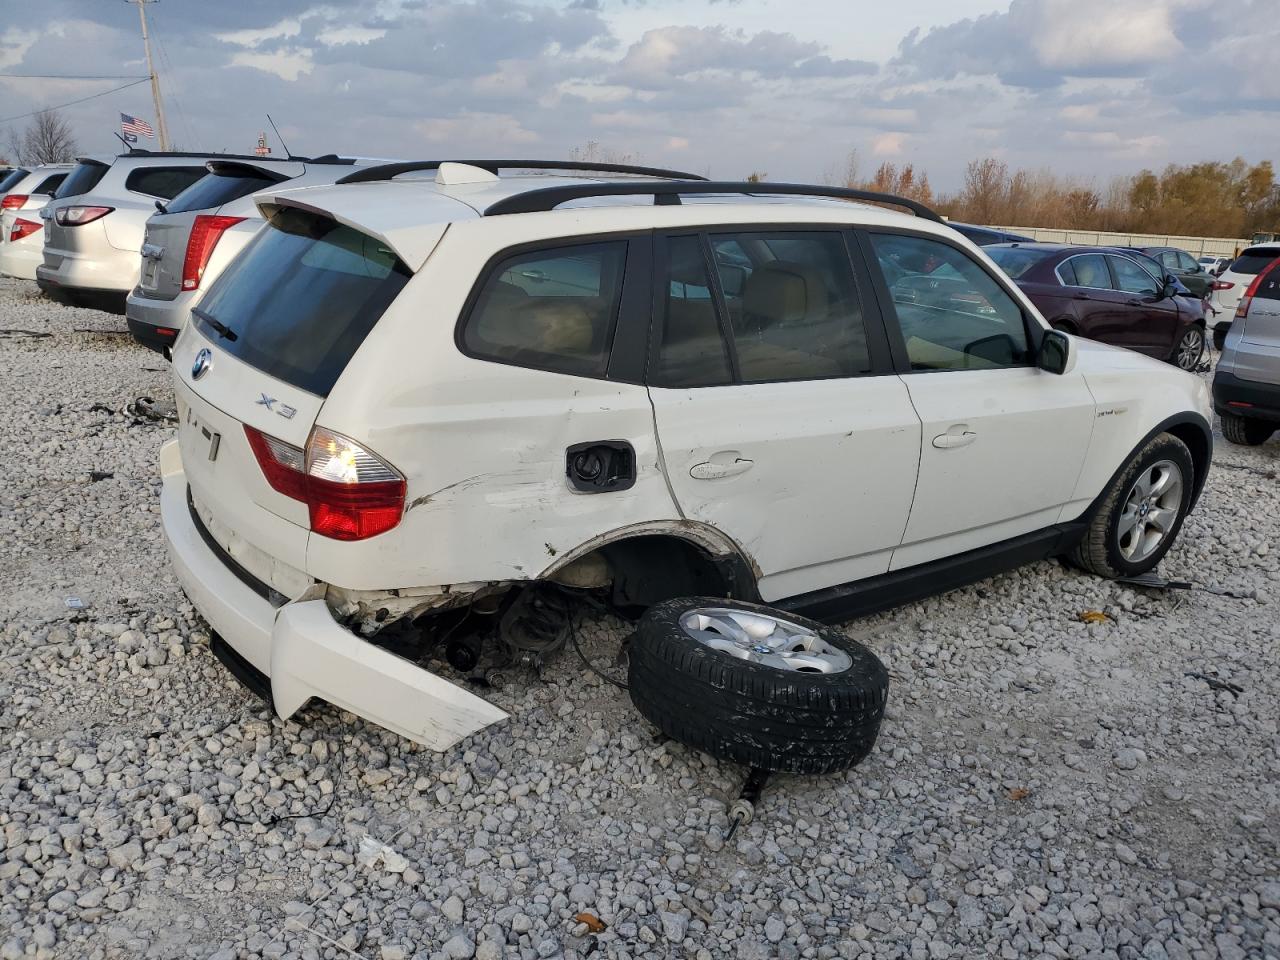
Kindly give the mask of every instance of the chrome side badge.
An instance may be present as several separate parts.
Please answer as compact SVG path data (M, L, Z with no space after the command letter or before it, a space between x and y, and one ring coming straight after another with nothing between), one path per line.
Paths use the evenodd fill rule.
M212 352L207 348L203 348L197 353L191 369L191 375L194 380L199 380L207 373L212 363Z

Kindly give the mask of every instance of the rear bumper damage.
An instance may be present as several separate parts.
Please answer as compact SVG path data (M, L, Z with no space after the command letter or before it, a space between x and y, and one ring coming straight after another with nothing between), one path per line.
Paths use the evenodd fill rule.
M188 597L228 649L220 659L252 670L264 678L278 716L288 718L315 696L430 748L443 751L475 732L508 717L503 710L413 663L365 641L337 623L324 598L324 585L319 584L291 602L256 588L224 561L205 539L188 509L186 480L176 439L161 448L162 519L173 567Z

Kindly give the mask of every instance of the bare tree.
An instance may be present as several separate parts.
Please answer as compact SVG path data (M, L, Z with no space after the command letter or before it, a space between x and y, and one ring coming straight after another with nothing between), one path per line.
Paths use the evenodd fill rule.
M755 183L766 182L769 173L762 171L754 171L746 177L746 182Z
M603 146L598 140L587 140L584 145L573 148L570 152L570 159L579 162L597 162L626 165L634 165L641 162L641 155L637 152L623 151L610 147Z
M1008 168L1004 162L992 157L971 161L966 168L961 200L976 223L992 223L998 214L1007 194Z
M78 149L71 127L56 110L49 109L38 112L20 135L12 126L8 131L9 148L19 163L32 166L42 164L67 162L75 159Z

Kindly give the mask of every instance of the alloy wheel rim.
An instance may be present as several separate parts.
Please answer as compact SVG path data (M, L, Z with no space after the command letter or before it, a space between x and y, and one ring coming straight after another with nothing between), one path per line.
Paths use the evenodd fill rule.
M853 664L848 653L830 644L814 631L784 618L760 612L729 608L706 607L690 609L681 615L679 622L685 634L700 644L722 654L788 672L818 674L833 674L848 670Z
M1161 460L1143 470L1127 493L1116 528L1116 544L1121 556L1128 562L1139 563L1151 557L1168 539L1181 509L1183 488L1183 475L1180 466L1168 460Z
M1184 336L1179 347L1178 360L1179 367L1185 370L1191 370L1196 366L1203 351L1203 339L1198 330L1193 329L1187 332Z

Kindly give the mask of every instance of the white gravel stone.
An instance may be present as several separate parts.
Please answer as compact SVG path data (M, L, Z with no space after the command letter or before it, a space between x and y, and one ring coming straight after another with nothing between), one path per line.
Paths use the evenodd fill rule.
M0 280L0 328L53 333L44 339L0 336L0 450L27 452L5 460L0 507L0 957L286 958L520 958L586 955L736 958L1122 956L1148 960L1280 956L1280 881L1274 824L1280 805L1280 624L1270 600L1280 589L1280 529L1280 442L1240 449L1218 440L1205 494L1159 573L1256 597L1129 589L1044 562L846 625L846 632L874 648L895 677L880 743L860 768L830 777L771 780L747 825L725 844L725 800L740 789L743 771L655 737L625 699L566 654L546 664L543 682L515 669L490 697L513 716L439 756L318 701L286 724L240 687L209 653L210 631L175 585L159 528L157 453L171 426L134 422L120 411L139 394L172 402L167 364L122 336L123 318L49 304L28 284ZM577 636L595 662L610 662L628 628L584 611ZM584 909L608 925L592 935L574 917ZM1107 623L1082 624L1082 610L1104 610ZM1238 684L1243 693L1216 690L1203 677Z

